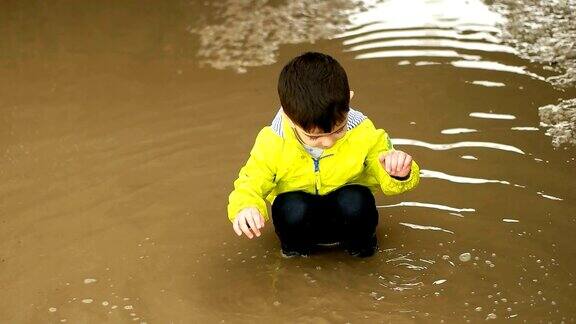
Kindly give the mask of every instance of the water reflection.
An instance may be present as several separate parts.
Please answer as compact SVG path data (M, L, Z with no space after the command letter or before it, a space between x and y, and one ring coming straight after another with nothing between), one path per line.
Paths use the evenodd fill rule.
M330 38L343 29L348 22L348 15L365 8L362 1L339 0L333 1L288 1L283 4L273 5L266 0L262 1L256 0L238 1L229 0L215 3L221 9L217 16L216 23L195 28L191 31L200 36L200 47L198 54L203 63L218 69L234 69L238 72L245 72L248 67L267 65L275 63L280 44L314 43L316 40Z
M482 60L483 55L502 53L515 56L516 50L508 45L501 44L500 32L496 25L502 22L502 16L491 11L480 1L444 1L432 2L395 0L378 3L370 10L350 15L350 20L354 29L342 33L337 36L343 39L343 45L348 47L346 51L361 52L354 58L359 59L390 58L429 57L448 59L459 59L449 62L453 67L515 73L526 75L539 79L544 79L520 66L510 66L502 63ZM488 86L504 86L500 83L492 83L488 81L474 81L473 84ZM410 15L398 15L407 6L411 8ZM437 64L437 62L415 64L419 66Z
M450 0L440 1L395 0L378 2L370 10L361 12L351 15L350 19L353 25L364 27L342 36L386 29L402 29L418 27L451 28L461 31L484 31L496 33L501 32L494 26L503 19L500 15L490 10L480 1L475 0L469 1ZM398 14L407 13L409 7L409 14Z

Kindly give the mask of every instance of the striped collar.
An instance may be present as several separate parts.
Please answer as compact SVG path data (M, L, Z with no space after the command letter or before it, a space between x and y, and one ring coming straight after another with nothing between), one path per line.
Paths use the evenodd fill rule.
M358 111L350 108L347 118L347 130L350 130L358 126L363 121L367 118L365 115ZM283 119L282 108L280 107L271 124L272 130L280 137L284 138Z

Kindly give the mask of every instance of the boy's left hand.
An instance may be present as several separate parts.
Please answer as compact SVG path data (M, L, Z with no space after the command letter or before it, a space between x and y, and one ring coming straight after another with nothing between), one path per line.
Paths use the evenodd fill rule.
M402 151L396 150L391 150L381 155L379 158L380 163L382 166L390 176L399 177L406 177L410 173L411 167L412 157L406 153Z

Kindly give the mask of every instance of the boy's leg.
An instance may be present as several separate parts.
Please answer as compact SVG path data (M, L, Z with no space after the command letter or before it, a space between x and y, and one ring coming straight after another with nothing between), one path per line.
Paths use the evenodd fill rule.
M272 217L275 230L281 242L282 251L286 256L299 255L308 255L313 244L312 237L312 233L311 220L317 212L318 208L318 199L313 195L299 191L282 193L276 197L272 205Z
M377 248L376 229L378 222L378 213L373 195L369 188L359 185L348 185L337 190L329 194L331 203L335 208L335 213L340 215L343 225L343 244L349 253L356 256L365 257L373 255Z

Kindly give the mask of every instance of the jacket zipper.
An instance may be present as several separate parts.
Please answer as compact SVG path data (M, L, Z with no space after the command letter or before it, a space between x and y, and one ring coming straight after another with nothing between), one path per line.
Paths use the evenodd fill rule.
M329 154L331 155L322 156L318 158L312 158L312 159L314 163L315 183L315 189L317 195L319 193L320 185L320 171L319 164L321 159L327 157L331 156L334 154Z

